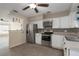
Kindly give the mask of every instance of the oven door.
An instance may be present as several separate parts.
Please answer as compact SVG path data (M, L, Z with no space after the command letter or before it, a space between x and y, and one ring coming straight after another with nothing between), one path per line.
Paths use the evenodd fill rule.
M43 35L42 38L42 40L46 41L50 41L51 40L51 36L47 35Z
M50 47L51 45L51 35L46 35L46 34L42 36L42 45Z

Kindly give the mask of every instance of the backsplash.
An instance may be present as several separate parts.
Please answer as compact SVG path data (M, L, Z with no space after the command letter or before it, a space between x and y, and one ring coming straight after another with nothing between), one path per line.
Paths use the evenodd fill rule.
M72 32L76 33L79 32L79 28L69 28L67 29L53 29L54 32Z
M64 29L60 28L56 28L58 29L38 29L38 32L44 31L48 31L59 32L71 32L78 33L79 32L79 28L62 28Z
M54 34L63 35L69 35L78 36L79 38L79 28L62 28L64 29L60 28L56 28L58 29L50 29L49 31L53 32ZM38 33L42 33L48 30L46 29L38 29Z

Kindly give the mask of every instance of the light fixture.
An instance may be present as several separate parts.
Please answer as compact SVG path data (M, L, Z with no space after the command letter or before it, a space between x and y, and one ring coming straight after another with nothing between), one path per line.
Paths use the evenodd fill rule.
M36 4L30 4L30 8L34 9L35 7L36 9Z

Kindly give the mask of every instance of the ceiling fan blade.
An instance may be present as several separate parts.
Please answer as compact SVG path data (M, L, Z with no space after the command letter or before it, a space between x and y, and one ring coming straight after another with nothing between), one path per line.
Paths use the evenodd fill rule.
M38 13L39 12L37 8L34 8L35 12Z
M50 5L48 4L38 4L38 6L44 7L48 7Z
M31 7L29 6L26 7L21 10L25 10Z
M13 10L13 12L18 13L18 11L17 10Z

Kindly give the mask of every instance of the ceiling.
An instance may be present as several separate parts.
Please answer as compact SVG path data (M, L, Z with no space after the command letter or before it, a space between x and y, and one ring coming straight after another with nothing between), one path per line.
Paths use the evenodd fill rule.
M8 12L12 10L17 10L18 12L19 13L27 17L33 16L39 14L47 13L49 10L51 13L55 13L63 11L70 9L70 8L72 4L70 3L49 3L49 7L44 8L46 7L37 7L37 8L39 11L39 13L37 13L32 9L30 8L24 11L22 9L30 4L26 3L3 3L5 4L1 3L0 4L0 11L3 11Z

